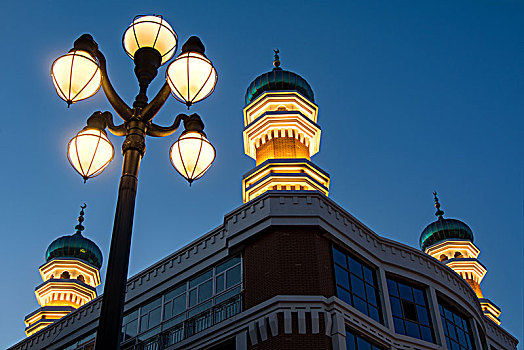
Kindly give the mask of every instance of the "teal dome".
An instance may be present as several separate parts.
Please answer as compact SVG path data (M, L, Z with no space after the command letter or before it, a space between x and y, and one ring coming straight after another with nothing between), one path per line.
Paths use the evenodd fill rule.
M73 258L82 260L100 269L102 265L102 253L96 244L90 240L82 236L83 235L79 232L69 236L62 236L51 243L47 249L46 254L46 262L54 258Z
M428 247L439 242L449 239L461 239L473 242L474 238L473 233L469 226L460 220L454 219L445 219L440 216L438 220L428 225L423 231L419 239L420 246L423 251Z
M314 102L314 94L312 88L304 78L293 72L283 70L276 66L272 71L263 74L259 76L251 83L247 89L245 97L245 104L247 105L265 92L268 91L273 91L290 90L297 91L303 95L312 102Z

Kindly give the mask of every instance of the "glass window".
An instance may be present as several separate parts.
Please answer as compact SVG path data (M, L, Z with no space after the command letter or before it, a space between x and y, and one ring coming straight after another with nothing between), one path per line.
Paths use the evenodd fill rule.
M173 328L181 329L184 335L183 329L190 318L201 314L211 317L214 306L224 302L228 303L228 299L238 296L242 288L241 258L239 254L197 276L182 283L163 295L145 304L123 317L122 330L122 342L134 338L143 340ZM228 311L232 316L240 311L239 305L235 312L231 314L232 310ZM220 321L226 318L215 318ZM130 344L136 344L133 340Z
M376 270L366 265L358 259L348 254L337 248L333 247L334 271L338 297L358 310L372 318L378 322L382 322L381 314L378 295L378 286L376 274Z
M459 350L474 350L472 330L469 322L465 316L447 304L439 301L439 306L440 314L448 348Z
M391 307L395 330L397 333L406 335L434 343L434 339L429 314L428 304L423 289L389 278L387 278L387 282Z
M349 350L381 350L383 349L370 341L357 335L351 331L347 330L346 331L346 348Z

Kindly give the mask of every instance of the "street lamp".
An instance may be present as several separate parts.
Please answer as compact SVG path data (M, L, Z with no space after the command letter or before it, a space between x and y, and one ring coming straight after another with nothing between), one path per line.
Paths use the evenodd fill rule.
M120 182L101 310L96 339L96 350L119 349L121 326L126 286L139 165L146 149L145 142L146 135L154 137L165 137L174 133L183 121L185 130L171 147L169 153L172 165L190 184L204 175L214 160L216 151L205 135L203 122L197 114L178 114L171 126L160 126L151 122L171 94L189 107L209 96L214 90L217 79L216 69L204 53L205 49L199 38L193 36L184 44L180 55L174 60L166 71L166 82L154 98L148 102L147 90L152 80L156 77L159 67L169 61L175 53L178 45L178 36L162 16L137 16L124 33L122 41L126 53L135 61L134 71L139 84L139 91L131 108L123 101L112 86L107 73L106 60L91 35L84 34L74 42L74 48L53 62L50 73L58 95L70 105L94 95L101 86L110 104L123 121L122 125L114 125L112 113L97 111L88 118L86 126L72 138L68 145L67 152L69 162L85 181L100 174L113 158L114 148L106 133L106 128L115 136L126 136L122 146L123 166Z

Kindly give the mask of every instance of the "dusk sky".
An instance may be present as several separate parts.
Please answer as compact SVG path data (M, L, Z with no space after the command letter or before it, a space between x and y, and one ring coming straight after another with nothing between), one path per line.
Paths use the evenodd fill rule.
M465 221L472 229L481 252L479 259L489 270L481 285L484 295L500 307L502 326L520 341L519 349L524 349L523 313L524 81L524 0L454 0L242 1L3 1L0 31L2 73L0 95L4 106L0 131L2 161L0 216L2 228L0 349L24 339L24 317L39 307L33 291L42 281L37 268L45 262L44 251L55 238L73 233L81 203L87 203L84 235L98 244L104 256L102 279L105 275L122 161L120 137L108 135L115 147L115 159L101 175L84 183L66 159L66 145L94 111L112 111L102 91L70 107L56 95L49 72L52 62L72 48L73 43L83 32L92 34L108 61L109 77L124 100L130 105L138 91L133 62L122 49L122 34L137 14L162 14L179 36L179 48L192 35L199 35L219 75L215 93L189 110L202 116L207 136L218 152L214 163L204 177L190 186L171 166L167 152L181 132L164 139L147 139L147 150L140 171L129 272L130 277L221 224L225 214L242 205L241 176L255 166L255 161L243 154L243 108L246 88L255 77L272 69L273 49L279 48L282 68L298 73L311 84L319 110L318 123L322 127L321 151L311 160L331 175L330 198L380 235L416 248L423 227L435 220L432 192L437 189L445 216ZM178 113L188 113L185 106L171 97L154 121L169 126ZM165 64L148 92L151 99L164 83Z

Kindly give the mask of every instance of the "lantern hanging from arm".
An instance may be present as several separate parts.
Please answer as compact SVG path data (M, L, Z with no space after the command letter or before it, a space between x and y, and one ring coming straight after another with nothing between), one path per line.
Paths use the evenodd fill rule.
M166 71L166 79L171 89L173 96L178 100L184 103L189 107L193 104L206 98L213 92L218 78L217 73L211 61L204 55L205 49L202 43L198 37L192 35L183 46L181 54L169 65Z
M74 103L88 98L94 95L100 89L102 78L98 62L89 52L82 50L72 49L69 53L56 59L53 63L51 69L51 74L56 91L60 98L67 102L68 106Z
M211 165L215 158L215 150L211 143L207 140L205 133L203 131L203 124L200 118L197 114L193 114L184 121L185 130L176 142L170 147L170 159L173 166L190 184L195 180L201 178Z
M168 23L164 20L162 16L157 16L150 15L146 16L136 16L132 24L125 30L123 37L123 47L127 54L133 59L135 54L138 49L147 47L155 49L159 52L162 58L161 64L166 63L174 54L176 50L178 41L178 36Z
M90 178L94 177L100 174L111 161L114 155L114 148L105 131L100 129L87 126L79 132L76 136L71 139L68 145L67 155L70 163L73 167L83 178L85 183Z

